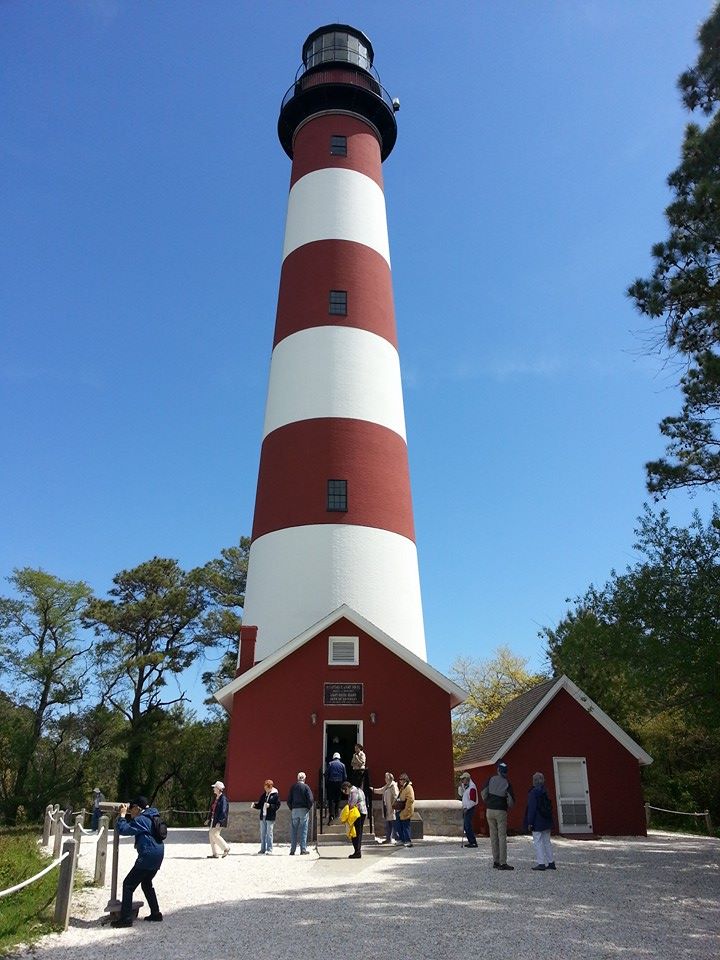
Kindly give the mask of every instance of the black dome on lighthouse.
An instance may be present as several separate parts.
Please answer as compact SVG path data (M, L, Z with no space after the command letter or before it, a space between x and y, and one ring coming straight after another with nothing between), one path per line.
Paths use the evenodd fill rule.
M310 33L302 47L302 63L294 82L283 99L278 124L278 135L283 149L292 159L294 137L298 128L313 115L330 112L343 112L360 116L376 130L381 148L381 157L384 161L393 148L397 137L397 126L392 99L382 86L373 65L374 51L369 38L361 31L349 25L336 23L320 27Z

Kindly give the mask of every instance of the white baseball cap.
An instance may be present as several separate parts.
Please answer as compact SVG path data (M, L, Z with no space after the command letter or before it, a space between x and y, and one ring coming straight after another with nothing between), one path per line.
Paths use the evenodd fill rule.
M212 788L218 788L222 790L225 790L225 784L221 781L216 781L216 782L212 784Z

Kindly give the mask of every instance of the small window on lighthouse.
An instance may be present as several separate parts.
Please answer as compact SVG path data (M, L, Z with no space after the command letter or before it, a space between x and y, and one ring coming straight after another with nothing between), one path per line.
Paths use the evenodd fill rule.
M334 315L347 315L347 291L331 290L329 294L329 314Z
M347 489L347 480L331 479L327 481L327 511L333 511L346 512L348 508Z
M340 135L332 135L330 145L330 154L337 156L347 156L347 137Z

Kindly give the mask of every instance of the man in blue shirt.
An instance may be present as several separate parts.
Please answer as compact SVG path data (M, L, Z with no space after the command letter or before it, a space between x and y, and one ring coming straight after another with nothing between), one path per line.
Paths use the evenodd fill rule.
M337 819L339 810L339 803L341 795L341 784L348 779L345 764L341 761L339 752L335 752L326 770L327 793L328 805L328 824L332 824L333 820Z
M144 796L138 795L128 804L120 804L117 826L119 833L123 836L133 835L135 839L135 848L138 854L135 864L124 879L120 915L111 924L116 927L132 927L132 904L134 891L140 884L151 912L144 920L159 922L163 920L152 881L162 864L164 853L163 842L154 838L152 817L158 815L158 810L150 805Z

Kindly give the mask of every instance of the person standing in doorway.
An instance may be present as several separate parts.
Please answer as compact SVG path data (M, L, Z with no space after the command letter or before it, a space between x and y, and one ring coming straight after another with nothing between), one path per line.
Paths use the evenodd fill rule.
M361 743L355 743L354 752L351 761L351 774L350 779L353 785L362 788L366 765L366 756Z
M144 796L137 795L129 804L121 804L118 812L117 829L121 836L131 835L135 837L134 845L138 855L135 863L123 881L120 915L110 923L114 927L130 927L133 923L133 915L132 904L134 891L140 884L151 913L143 919L158 922L163 920L152 881L160 868L164 857L164 846L161 840L156 839L153 832L153 817L160 813Z
M216 781L212 786L214 797L208 814L209 834L209 840L211 848L211 854L207 857L212 858L226 857L230 850L230 846L221 835L221 829L227 826L228 820L229 804L225 792L225 784L221 781Z
M277 811L280 805L278 790L274 787L274 783L271 779L267 779L264 784L264 790L257 801L250 806L260 811L260 846L259 855L271 855L273 851L273 837L274 827Z
M486 805L486 814L491 842L493 858L493 868L502 870L513 870L514 866L507 864L507 813L514 803L514 795L512 787L507 777L508 769L504 762L500 762L497 767L497 773L490 778L483 789L481 795Z
M100 815L101 817L102 811L100 805L106 799L98 786L93 789L93 801L91 819L91 830L96 831L98 830Z
M291 841L290 856L294 855L299 841L301 855L308 855L307 842L309 820L314 798L312 791L306 783L306 776L305 772L298 772L297 781L291 788L288 795L287 803L291 813Z
M385 824L385 839L381 842L382 844L395 843L397 830L396 825L394 805L399 793L399 789L392 772L385 772L385 786L378 788L373 788L373 792L382 795L383 813Z
M410 824L414 811L415 796L412 783L406 773L402 773L398 779L399 795L394 805L396 812L396 819L398 831L398 840L406 848L412 848L411 831Z
M461 774L458 790L458 795L462 801L463 821L463 829L468 841L467 846L471 848L477 848L478 846L472 823L479 797L476 785L466 771Z
M340 757L340 753L335 752L326 770L326 780L328 804L328 825L332 824L338 817L342 783L347 780L347 773L346 768Z
M359 859L362 855L361 851L363 830L364 824L367 814L367 807L365 795L362 789L352 784L346 780L342 785L342 792L347 796L347 804L350 810L357 808L359 815L354 821L355 835L352 839L353 849L354 853L349 856L349 859Z

